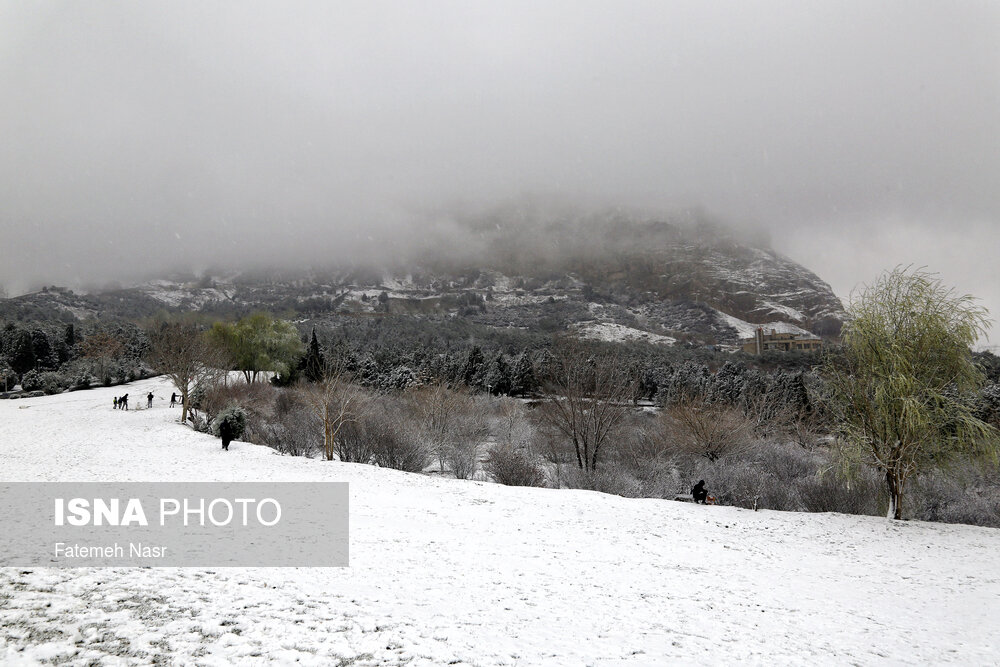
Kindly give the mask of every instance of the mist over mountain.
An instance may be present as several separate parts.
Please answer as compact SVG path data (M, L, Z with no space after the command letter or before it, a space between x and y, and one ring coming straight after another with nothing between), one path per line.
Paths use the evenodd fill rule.
M258 308L330 325L344 317L461 318L490 329L524 329L612 340L643 340L656 343L690 342L734 344L756 324L779 323L826 336L837 335L845 316L840 300L819 276L768 247L765 239L749 240L696 211L659 215L625 209L584 210L575 206L537 203L431 216L422 236L381 240L383 256L365 255L314 265L228 266L201 273L165 275L138 285L82 295L51 289L10 300L0 313L10 317L26 318L33 309L63 318L149 315L162 310L241 314Z

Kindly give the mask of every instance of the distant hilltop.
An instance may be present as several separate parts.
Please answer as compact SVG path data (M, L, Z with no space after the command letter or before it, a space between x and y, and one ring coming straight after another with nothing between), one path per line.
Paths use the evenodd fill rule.
M809 337L837 337L846 316L839 297L813 272L767 247L742 240L724 228L690 219L664 220L614 214L586 216L504 216L500 213L488 217L455 221L428 230L423 239L386 260L303 270L238 270L161 278L128 287L79 294L56 287L0 301L0 318L24 320L57 319L68 321L113 317L146 317L161 311L197 311L216 315L241 314L260 309L297 319L328 323L344 317L463 318L489 328L538 329L612 341L637 340L667 345L679 342L737 347L754 337L757 327Z

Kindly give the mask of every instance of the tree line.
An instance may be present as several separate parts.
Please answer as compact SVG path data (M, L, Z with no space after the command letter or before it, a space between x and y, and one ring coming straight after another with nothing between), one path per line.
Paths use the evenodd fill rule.
M790 443L807 452L808 468L827 455L827 469L839 465L845 485L861 471L878 471L889 517L901 518L904 488L950 462L995 460L1000 398L1000 360L988 353L972 354L968 349L985 327L985 314L963 297L955 297L930 274L898 269L858 297L841 347L830 350L811 369L767 367L768 359L749 360L739 355L700 357L701 351L652 354L647 348L593 343L558 337L530 346L500 345L429 337L407 346L385 337L347 336L348 328L300 331L291 323L261 312L228 322L211 322L192 317L163 318L140 327L129 323L93 323L85 327L5 325L0 333L0 368L27 388L41 382L47 391L65 388L51 376L73 374L69 389L126 380L152 372L168 374L182 395L182 419L202 430L219 430L217 419L223 414L244 425L258 441L292 453L311 452L329 460L367 462L416 469L432 460L459 477L480 471L480 445L488 435L495 445L488 452L494 478L565 483L568 465L578 484L649 489L650 470L696 471L741 460L744 491L729 499L758 507L764 486L783 487L772 472L760 471L754 482L743 474L759 465L762 443ZM499 438L500 427L487 429L474 414L504 397L518 397L525 412L509 411L507 438ZM245 387L268 387L273 405L244 417L249 394L232 393L228 372L240 372ZM784 481L786 504L810 496L801 472ZM796 455L771 447L770 460L797 460ZM419 424L402 430L379 413ZM531 437L512 438L514 432L531 432ZM539 457L548 461L544 477Z

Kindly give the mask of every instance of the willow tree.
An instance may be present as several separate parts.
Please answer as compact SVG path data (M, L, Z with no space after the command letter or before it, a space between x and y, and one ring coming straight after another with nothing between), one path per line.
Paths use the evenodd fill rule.
M841 458L848 472L860 465L872 465L884 476L888 498L888 519L901 519L903 494L907 481L930 469L960 457L974 458L986 454L996 456L996 432L974 416L973 395L985 380L969 349L988 326L987 312L968 295L959 295L942 284L936 275L923 270L898 267L855 295L849 308L849 321L844 328L842 355L831 356L825 366L838 428Z
M274 372L280 375L287 374L303 352L303 346L294 327L291 323L273 317L266 313L258 312L243 318L235 323L216 322L208 333L209 340L228 357L231 367L242 372L248 384L256 381L261 372Z

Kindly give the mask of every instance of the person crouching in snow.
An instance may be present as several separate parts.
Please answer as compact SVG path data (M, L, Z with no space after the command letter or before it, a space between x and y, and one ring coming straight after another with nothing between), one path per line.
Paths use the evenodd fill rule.
M692 495L695 503L706 504L708 493L705 487L705 480L700 480L692 489Z

